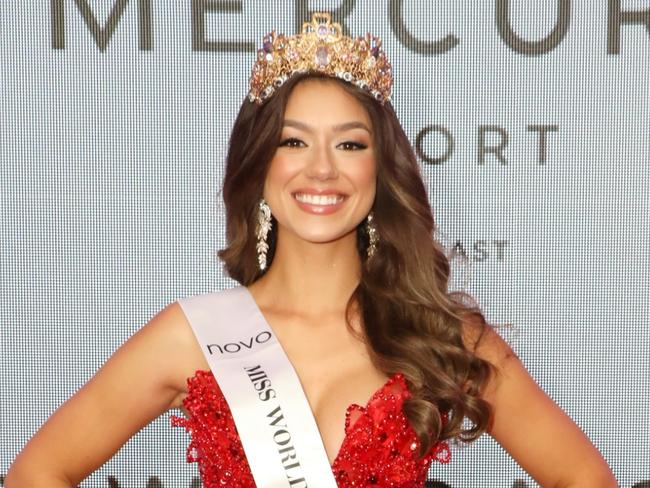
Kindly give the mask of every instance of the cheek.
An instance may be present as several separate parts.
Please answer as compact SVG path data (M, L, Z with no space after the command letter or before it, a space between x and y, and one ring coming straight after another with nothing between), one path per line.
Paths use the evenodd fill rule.
M299 162L293 161L289 158L275 157L271 162L267 173L265 185L268 189L268 187L280 188L287 184L300 170Z
M361 188L376 187L376 182L377 172L375 160L373 157L369 157L360 160L350 169L349 174L350 179L354 181L357 186Z

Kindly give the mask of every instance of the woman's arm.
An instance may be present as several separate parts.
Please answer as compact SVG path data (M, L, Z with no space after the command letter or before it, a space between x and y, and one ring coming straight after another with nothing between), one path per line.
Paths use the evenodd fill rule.
M609 488L618 486L613 474L603 457L583 432L536 383L517 356L503 339L494 330L488 330L479 342L476 353L496 366L500 372L489 384L483 397L492 404L494 409L493 421L488 432L513 458L523 469L543 487L562 488L568 487ZM476 333L470 332L466 337L477 337Z
M74 487L109 460L134 434L174 405L185 379L181 376L188 370L183 363L189 349L198 347L178 303L172 303L162 310L118 349L87 383L75 394L59 407L23 448L14 461L5 478L4 488L57 487Z

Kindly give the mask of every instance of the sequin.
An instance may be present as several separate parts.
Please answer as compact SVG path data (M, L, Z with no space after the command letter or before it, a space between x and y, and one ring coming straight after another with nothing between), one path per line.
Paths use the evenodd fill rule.
M381 487L404 488L423 487L429 466L433 460L446 464L450 462L451 454L447 442L440 442L434 445L424 457L418 459L419 441L402 410L403 401L410 397L406 381L401 373L396 373L378 390L372 395L365 406L353 404L347 408L345 419L345 437L331 468L338 486L343 488L362 487ZM198 369L194 376L188 379L188 394L182 403L190 416L185 418L174 415L170 417L172 426L185 428L191 438L186 454L187 463L197 462L203 486L209 488L228 486L234 488L255 488L255 484L229 408L211 372Z

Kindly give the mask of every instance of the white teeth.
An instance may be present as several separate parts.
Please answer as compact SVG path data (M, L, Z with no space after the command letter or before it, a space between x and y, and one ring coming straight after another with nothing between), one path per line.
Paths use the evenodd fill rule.
M343 200L344 197L341 195L314 195L308 194L296 193L295 197L298 201L314 205L333 205L338 203Z

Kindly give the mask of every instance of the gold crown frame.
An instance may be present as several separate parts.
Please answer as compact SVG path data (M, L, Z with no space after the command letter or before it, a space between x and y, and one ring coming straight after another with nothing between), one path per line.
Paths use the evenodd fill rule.
M312 15L312 22L304 22L301 33L291 36L287 36L272 31L264 37L262 47L257 52L257 57L249 81L250 89L248 97L251 102L261 104L278 88L293 75L312 71L340 78L370 92L382 104L390 100L393 81L392 68L381 48L381 39L368 33L364 36L353 38L343 35L340 23L331 22L331 14L327 12L317 12Z

